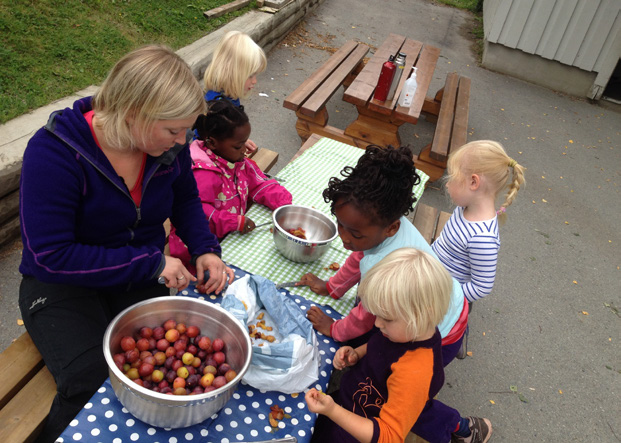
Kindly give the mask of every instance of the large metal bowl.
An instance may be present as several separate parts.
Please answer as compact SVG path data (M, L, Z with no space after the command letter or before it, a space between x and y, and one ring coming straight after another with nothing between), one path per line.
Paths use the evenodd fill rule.
M252 353L251 342L246 329L230 314L218 306L202 300L180 296L154 298L131 306L116 316L105 331L103 347L112 386L116 395L125 408L137 418L153 426L168 428L182 428L202 422L217 412L227 403L250 364ZM153 327L161 325L170 318L183 323L200 327L202 335L206 335L213 339L218 337L224 340L227 361L237 373L237 377L219 389L204 394L175 396L155 392L138 385L125 376L113 361L113 354L121 351L120 341L123 336L136 334L140 327L145 326Z
M286 205L276 209L273 213L274 230L273 235L275 245L278 251L288 259L296 262L305 263L317 260L326 252L332 242L338 235L336 223L325 214L313 208L299 205ZM290 234L287 230L298 228L304 229L307 239L302 239Z

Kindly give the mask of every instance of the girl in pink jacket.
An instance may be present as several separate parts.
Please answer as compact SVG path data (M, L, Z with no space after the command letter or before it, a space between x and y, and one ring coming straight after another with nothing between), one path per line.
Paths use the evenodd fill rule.
M248 139L251 131L251 126L242 106L236 106L229 100L223 99L208 101L208 112L199 116L194 126L199 138L191 144L190 149L193 162L192 166L204 212L209 221L210 229L220 239L230 232L238 231L244 234L255 229L255 223L245 215L250 203L254 202L262 204L273 210L281 206L292 203L292 195L275 180L267 178L253 160L245 158L245 143ZM173 226L169 239L170 255L180 258L185 264L191 262L187 248L175 233Z

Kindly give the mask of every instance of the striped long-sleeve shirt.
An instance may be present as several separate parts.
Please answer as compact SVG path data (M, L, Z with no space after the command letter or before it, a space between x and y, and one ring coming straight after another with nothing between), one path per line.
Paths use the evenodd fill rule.
M443 229L440 236L434 241L432 248L452 276L461 283L464 294L469 302L480 299L488 295L492 291L496 273L498 253L500 245L497 217L484 221L471 222L464 218L462 207L457 207Z

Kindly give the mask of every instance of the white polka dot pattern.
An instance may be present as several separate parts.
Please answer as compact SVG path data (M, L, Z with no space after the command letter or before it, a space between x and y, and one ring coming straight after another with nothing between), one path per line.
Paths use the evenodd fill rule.
M97 441L121 442L132 441L156 441L172 443L193 441L226 442L239 442L257 440L268 440L293 435L302 443L310 441L316 415L309 412L304 399L304 393L290 395L275 391L260 391L248 385L240 384L234 394L221 411L202 423L187 428L177 429L164 429L149 425L133 417L121 404L116 397L108 379L71 423L61 436L63 442L92 441L95 436ZM313 385L326 390L332 369L331 360L338 346L330 339L325 337L317 342L321 353L320 379ZM268 420L270 406L277 405L283 409L288 416L279 422L277 428L273 429ZM296 295L290 294L300 306L309 307L312 303ZM192 287L184 295L198 297ZM246 273L235 268L236 278L242 277ZM333 312L333 318L341 318L340 314ZM216 302L221 301L221 297L217 297Z

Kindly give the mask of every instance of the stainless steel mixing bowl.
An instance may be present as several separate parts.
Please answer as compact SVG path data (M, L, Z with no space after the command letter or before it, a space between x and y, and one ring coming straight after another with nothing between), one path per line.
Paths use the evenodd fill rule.
M104 336L103 348L109 371L110 380L115 393L122 404L135 417L151 425L166 428L182 428L202 422L217 412L227 403L250 364L252 353L251 342L246 329L229 313L215 304L185 296L155 298L135 304L122 312L110 323ZM204 394L175 396L155 392L138 385L125 376L113 362L113 354L121 351L120 341L123 336L136 334L140 327L145 326L153 327L162 325L165 321L171 318L183 323L200 327L202 335L207 335L212 339L220 337L224 340L227 361L237 373L237 377L219 389Z
M295 262L307 263L318 259L326 252L332 242L338 235L336 223L325 214L311 207L296 205L287 205L276 209L273 213L274 230L273 235L275 246L282 255ZM297 237L289 233L287 230L301 228L305 231L306 240Z

